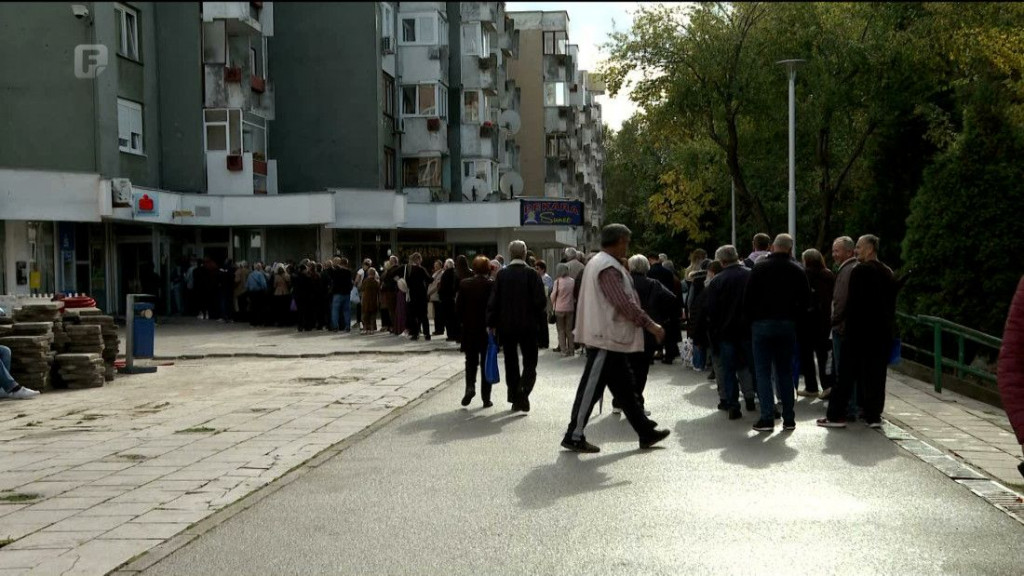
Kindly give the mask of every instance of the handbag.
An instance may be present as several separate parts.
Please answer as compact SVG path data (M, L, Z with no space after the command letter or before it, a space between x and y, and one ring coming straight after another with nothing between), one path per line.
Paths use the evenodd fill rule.
M500 382L500 374L498 364L498 347L494 334L488 334L488 344L485 357L484 376L490 384L495 384Z
M408 274L408 265L406 265L404 275L402 278L397 278L397 286L400 291L405 294L405 298L406 302L409 302L411 298L409 292L409 287L406 278Z

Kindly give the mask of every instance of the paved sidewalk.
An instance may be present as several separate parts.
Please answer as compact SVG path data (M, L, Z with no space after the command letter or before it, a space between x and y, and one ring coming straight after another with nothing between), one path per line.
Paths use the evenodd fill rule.
M100 389L47 393L32 401L0 401L0 491L0 539L16 540L0 549L0 574L104 574L220 509L240 499L445 382L462 368L451 354L413 354L397 361L393 355L367 355L322 359L190 360L159 368L159 373L122 377ZM22 494L32 500L18 502Z

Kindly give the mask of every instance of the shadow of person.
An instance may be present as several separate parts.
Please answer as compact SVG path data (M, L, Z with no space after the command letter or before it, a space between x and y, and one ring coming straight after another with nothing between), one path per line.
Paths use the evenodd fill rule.
M582 455L573 452L563 451L559 453L554 463L536 467L524 476L515 489L521 507L534 510L550 507L561 499L594 492L626 486L632 483L629 479L612 482L611 476L600 468L643 451L638 450L611 453L598 456Z
M431 432L431 444L444 444L452 441L476 439L499 434L505 425L520 420L526 413L513 413L506 411L496 411L496 407L486 409L481 408L473 410L458 409L430 416L413 421L398 428L399 433L407 435L413 435L425 432Z
M837 455L850 464L863 467L873 467L883 461L897 457L898 453L901 449L895 443L876 431L865 427L859 422L851 422L846 429L826 430L827 434L822 453L828 455Z

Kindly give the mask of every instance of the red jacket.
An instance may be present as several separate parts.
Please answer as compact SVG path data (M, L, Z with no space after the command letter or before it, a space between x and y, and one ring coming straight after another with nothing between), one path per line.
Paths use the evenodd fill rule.
M1021 278L1011 305L1003 336L1003 342L998 361L997 379L1003 404L1019 443L1024 444L1024 277Z

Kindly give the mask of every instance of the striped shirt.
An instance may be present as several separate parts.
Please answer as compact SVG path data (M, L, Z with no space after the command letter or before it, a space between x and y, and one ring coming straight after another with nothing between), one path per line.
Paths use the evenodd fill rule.
M598 282L604 296L615 308L620 314L635 324L645 329L653 325L653 321L642 309L637 303L635 299L631 299L625 292L621 273L616 268L608 267L598 275Z

